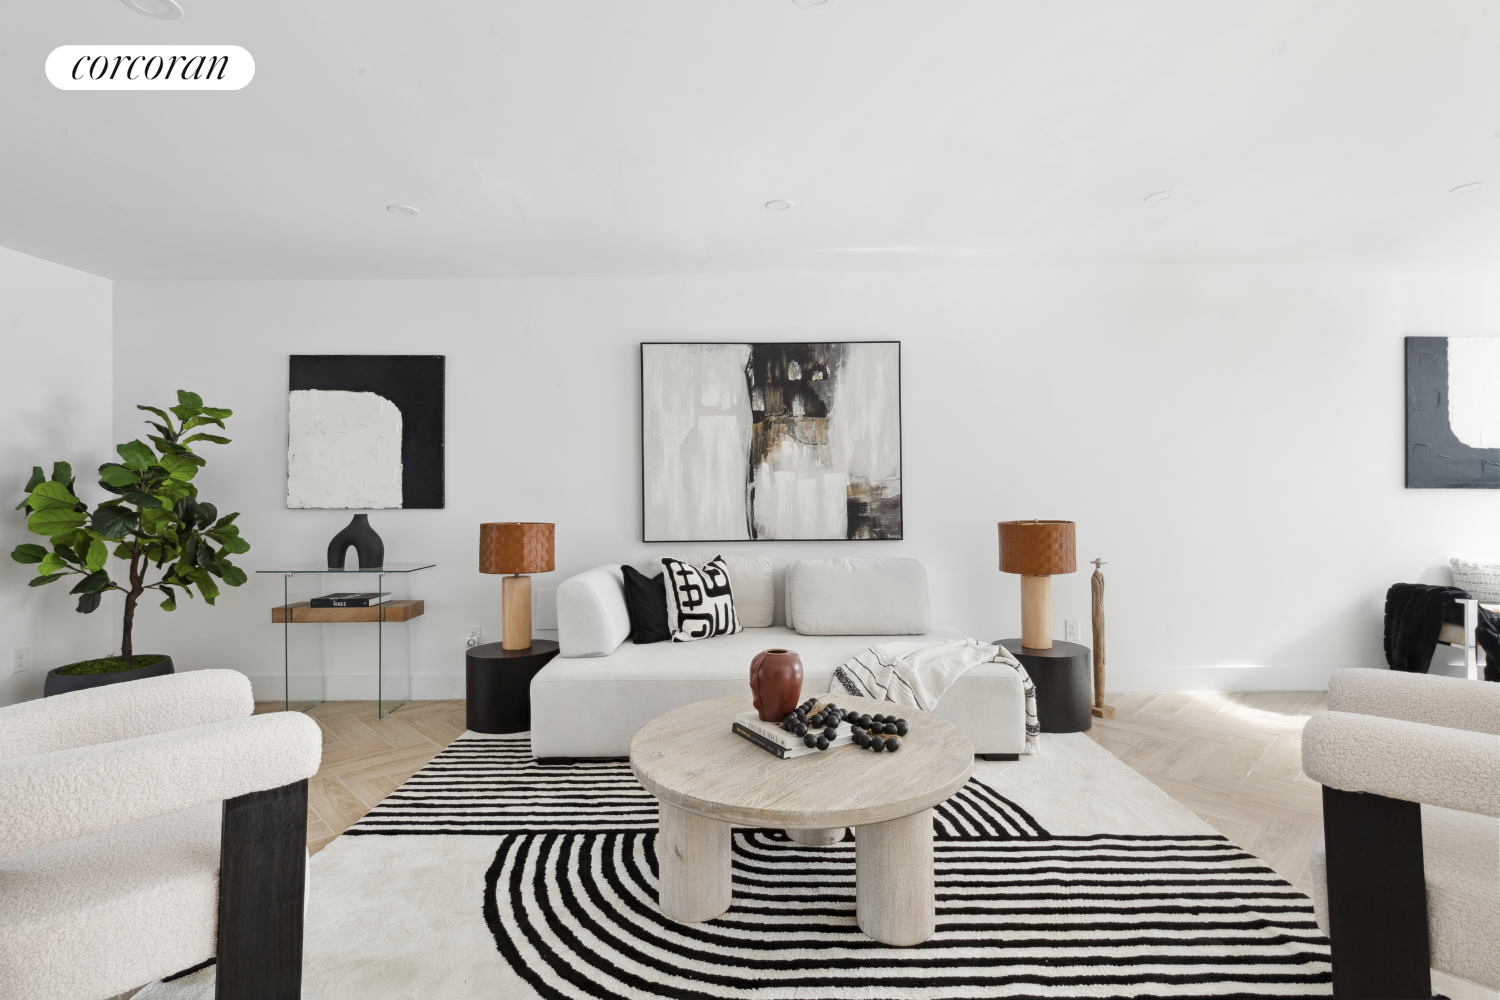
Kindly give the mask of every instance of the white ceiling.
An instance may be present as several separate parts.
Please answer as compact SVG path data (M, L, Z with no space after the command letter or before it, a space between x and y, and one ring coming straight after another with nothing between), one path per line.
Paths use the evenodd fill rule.
M335 278L660 273L954 266L1046 260L1276 259L1322 257L1437 260L1500 258L1500 19L1495 3L1460 0L843 0L811 10L787 0L182 0L182 20L154 21L113 0L9 0L0 13L0 245L114 278ZM256 57L256 79L240 92L62 92L46 82L42 63L58 44L183 43L242 44ZM1495 181L1478 194L1449 195L1456 184ZM421 208L411 219L386 212L392 202ZM768 199L792 199L792 211L766 211Z

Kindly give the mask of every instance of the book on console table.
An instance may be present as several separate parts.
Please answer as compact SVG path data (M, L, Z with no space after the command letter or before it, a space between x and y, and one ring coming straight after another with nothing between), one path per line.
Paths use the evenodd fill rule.
M778 724L761 721L755 711L737 714L732 723L732 732L764 750L780 758L785 759L823 752L805 745L803 738L780 728ZM853 743L852 728L845 724L839 724L837 738L829 743L829 750Z
M390 592L340 592L310 599L309 606L313 608L342 608L369 607L389 602L383 600Z

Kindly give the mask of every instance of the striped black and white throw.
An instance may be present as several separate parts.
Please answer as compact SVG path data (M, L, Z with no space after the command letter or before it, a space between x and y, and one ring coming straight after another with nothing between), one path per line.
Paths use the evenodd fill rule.
M735 829L732 908L720 919L681 925L662 916L657 907L656 804L619 760L542 767L531 758L527 738L464 736L347 832L352 836L485 836L499 841L483 886L474 888L501 955L543 998L588 998L927 998L947 1000L988 997L1329 996L1329 947L1315 925L1309 901L1258 860L1219 836L1053 835L1017 804L975 779L936 811L937 933L922 946L887 947L860 933L854 918L854 840L823 848L803 848L777 830Z

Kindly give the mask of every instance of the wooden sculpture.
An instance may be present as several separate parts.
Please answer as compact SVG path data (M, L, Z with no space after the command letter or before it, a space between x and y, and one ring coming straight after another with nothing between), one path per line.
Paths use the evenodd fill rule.
M1105 625L1103 605L1104 583L1102 568L1105 563L1100 557L1092 560L1095 570L1091 578L1092 610L1094 702L1091 711L1093 716L1103 718L1112 717L1116 709L1105 704Z

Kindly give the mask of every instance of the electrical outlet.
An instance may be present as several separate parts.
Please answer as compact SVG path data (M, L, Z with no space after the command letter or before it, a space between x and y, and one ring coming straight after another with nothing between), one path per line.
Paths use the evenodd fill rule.
M1066 619L1064 623L1065 625L1065 641L1077 642L1080 641L1080 621L1077 619Z
M13 665L12 670L13 674L17 674L25 672L29 669L30 653L29 647L18 647L13 650Z
M466 647L472 648L483 644L482 631L482 626L477 625L473 626L468 626L466 632Z

